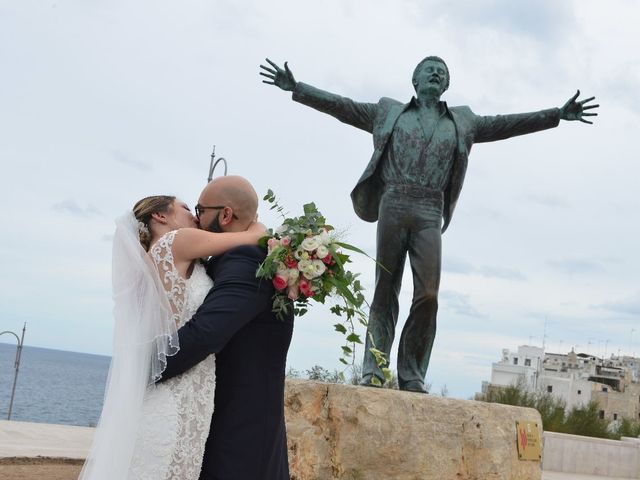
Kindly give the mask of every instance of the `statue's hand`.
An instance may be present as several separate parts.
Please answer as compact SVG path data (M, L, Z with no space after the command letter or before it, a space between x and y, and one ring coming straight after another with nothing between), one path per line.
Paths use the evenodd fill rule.
M270 80L263 80L263 83L277 86L283 90L288 91L292 91L295 87L297 82L288 66L288 62L284 62L284 70L267 58L266 60L273 68L262 65L259 66L263 70L259 73Z
M580 94L579 89L574 96L566 102L560 110L560 118L564 120L570 120L568 121L578 120L584 123L592 124L594 123L583 118L584 117L593 116L597 116L597 113L590 113L584 111L600 107L598 104L584 105L596 98L592 97L577 102L576 100Z

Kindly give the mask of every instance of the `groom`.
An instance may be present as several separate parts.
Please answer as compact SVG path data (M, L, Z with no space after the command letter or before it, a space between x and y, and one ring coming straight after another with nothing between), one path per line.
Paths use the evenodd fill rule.
M208 262L207 272L214 281L214 286L192 319L179 329L180 351L174 356L168 358L163 380L182 374L211 354L216 354L216 379L215 406L210 433L206 445L200 480L289 480L286 433L284 418L284 386L286 357L293 331L293 314L280 321L272 312L273 286L256 278L256 271L267 253L259 246L240 246ZM202 229L217 232L245 231L256 218L258 198L254 188L246 179L235 175L216 178L204 188L195 211Z

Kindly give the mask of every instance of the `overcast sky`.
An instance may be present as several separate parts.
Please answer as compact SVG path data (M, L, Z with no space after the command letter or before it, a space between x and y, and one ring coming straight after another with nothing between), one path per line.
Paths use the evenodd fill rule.
M346 230L348 241L375 253L375 225L362 222L352 210L349 194L373 152L370 135L292 101L289 94L261 83L257 68L266 56L279 63L287 59L296 79L362 101L374 102L384 95L408 102L412 94L411 75L416 62L433 53L446 59L451 73L451 86L444 98L451 105L468 104L476 114L516 113L560 106L578 89L602 104L594 126L565 121L556 129L472 148L465 185L451 225L443 238L443 267L437 337L427 378L437 393L446 383L451 396L468 398L490 377L491 362L501 359L501 349L525 344L542 345L546 324L546 350L565 353L572 348L598 355L640 353L640 243L637 140L640 108L640 51L636 48L640 3L630 0L521 1L329 0L324 2L260 1L0 0L0 185L5 201L1 210L0 330L20 330L27 321L27 345L110 355L112 331L110 275L112 221L147 194L176 194L193 206L206 180L211 147L228 159L230 173L248 176L260 194L272 187L292 214L299 214L302 204L314 200L333 225ZM340 336L331 331L332 318L325 307L319 306L297 321L288 364L302 371L318 363L330 369L338 367ZM398 333L408 312L412 289L410 275L404 277ZM374 264L363 258L352 266L361 271L371 299ZM263 207L262 220L273 225L278 220Z

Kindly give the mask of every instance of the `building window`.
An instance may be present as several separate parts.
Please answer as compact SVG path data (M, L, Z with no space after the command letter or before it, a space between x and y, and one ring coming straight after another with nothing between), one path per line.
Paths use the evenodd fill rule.
M525 359L525 366L531 366L531 359Z
M547 385L547 391L548 393L552 393L553 388L550 384L548 387Z
M617 420L618 416L618 414L616 413L613 414L613 419L614 421Z
M513 362L514 365L518 365L518 358L516 357L514 357Z
M603 392L607 393L608 391L608 387L602 387L602 392Z
M581 390L578 390L577 393L579 395L581 395Z
M604 419L605 415L605 411L604 410L600 410L599 413L599 417L600 419Z

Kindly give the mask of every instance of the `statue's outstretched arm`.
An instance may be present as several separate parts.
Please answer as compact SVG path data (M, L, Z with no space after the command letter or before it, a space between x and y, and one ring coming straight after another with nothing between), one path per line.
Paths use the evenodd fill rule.
M578 120L584 123L592 124L594 123L583 118L584 117L597 116L597 113L589 112L584 112L587 110L598 108L599 104L587 104L596 98L593 96L584 100L576 101L581 92L578 89L576 94L568 100L560 110L560 119L572 121Z
M262 83L276 86L283 90L293 92L293 100L332 116L343 122L368 132L372 133L378 106L374 103L357 102L345 97L313 87L302 82L297 83L286 61L283 69L267 58L266 62L271 66L260 65L260 75L267 78Z
M590 117L597 116L597 113L588 111L599 107L599 104L590 104L596 97L590 97L584 100L576 101L580 94L579 90L560 108L555 108L537 112L491 116L475 117L476 130L474 139L475 143L495 141L556 127L560 120L579 121L590 124L594 123L582 117Z
M283 90L288 91L293 91L297 83L291 71L288 66L288 62L284 62L284 70L269 59L267 57L266 60L271 66L271 68L261 64L260 67L262 70L259 74L270 80L263 80L263 83L277 86Z

